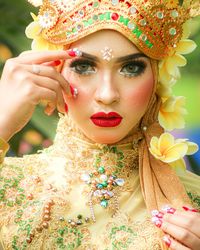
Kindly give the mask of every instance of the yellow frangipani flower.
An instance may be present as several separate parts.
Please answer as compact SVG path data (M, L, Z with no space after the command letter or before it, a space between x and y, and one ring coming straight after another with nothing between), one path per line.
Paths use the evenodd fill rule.
M172 87L175 83L180 77L180 74L179 67L182 67L186 65L187 61L183 55L190 53L196 48L196 45L194 41L187 39L190 33L189 26L189 22L184 24L183 29L183 36L182 38L171 53L170 52L169 56L159 62L158 67L159 65L159 83L162 85L168 86ZM159 96L164 97L166 94L165 89L161 88L159 88ZM161 91L164 90L164 92Z
M198 149L198 145L194 143L190 142L186 139L175 139L170 133L164 132L159 138L157 137L152 137L151 141L150 142L150 147L149 149L152 155L157 159L162 161L163 162L168 163L173 166L173 164L180 164L179 168L185 168L183 157L186 155L194 154Z
M161 105L159 112L158 119L161 126L165 129L169 131L170 131L176 128L177 129L179 129L184 128L185 124L184 115L188 114L185 108L185 97L181 96L175 97L176 96L172 96L166 99L163 99L163 103Z
M32 46L31 44L32 50L56 50L63 49L63 46L53 45L55 44L50 43L45 39L42 36L42 28L39 23L38 18L37 16L32 13L31 14L32 16L34 21L28 25L25 31L26 36L31 39L33 39Z

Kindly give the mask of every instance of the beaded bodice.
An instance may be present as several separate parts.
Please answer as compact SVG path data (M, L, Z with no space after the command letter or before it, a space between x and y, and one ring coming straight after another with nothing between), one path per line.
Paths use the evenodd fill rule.
M139 137L126 139L118 145L103 145L95 144L85 138L79 130L72 125L69 119L63 116L60 120L54 145L38 154L26 156L22 158L6 158L1 169L0 196L0 212L1 240L4 249L45 249L87 249L94 250L129 249L142 250L147 249L160 250L158 230L152 224L146 209L141 193L138 170L138 149Z

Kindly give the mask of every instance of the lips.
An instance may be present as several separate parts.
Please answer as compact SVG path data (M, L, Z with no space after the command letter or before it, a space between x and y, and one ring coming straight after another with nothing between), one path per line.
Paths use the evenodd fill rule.
M117 113L115 112L110 112L106 114L107 113L101 112L97 112L99 113L96 113L90 117L91 121L97 126L102 127L114 127L118 126L121 122L123 118Z

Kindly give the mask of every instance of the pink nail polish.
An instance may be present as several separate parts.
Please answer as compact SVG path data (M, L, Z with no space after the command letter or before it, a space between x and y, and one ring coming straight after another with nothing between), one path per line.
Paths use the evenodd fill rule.
M68 113L68 106L65 102L65 112Z
M74 89L70 84L70 90L72 95L74 95Z
M199 210L195 209L191 209L192 212L199 212Z
M167 213L174 214L176 210L176 209L171 207L168 205L164 206L161 210L165 213Z
M159 229L162 225L162 220L157 217L152 217L151 221L155 224L155 227L156 225Z
M160 212L155 216L158 218L163 218L163 215L165 215L161 212Z
M54 60L53 66L57 66L61 64L61 61L60 60L56 60L55 62Z
M198 212L200 212L196 209L187 207L188 206L182 206L182 207L185 211Z
M175 208L170 208L167 212L167 213L172 214L173 214L177 211L176 210Z
M68 55L72 57L76 57L77 56L75 51L73 50L69 50L68 53Z
M163 240L167 246L168 247L170 247L171 244L171 240L169 236L166 235L162 238Z

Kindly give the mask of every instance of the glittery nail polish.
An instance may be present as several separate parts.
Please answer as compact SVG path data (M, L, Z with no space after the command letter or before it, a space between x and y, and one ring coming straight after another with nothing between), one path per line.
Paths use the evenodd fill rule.
M164 206L161 210L166 213L173 214L176 212L176 209L169 206L170 205L165 205L167 206Z
M157 217L152 217L151 221L155 224L155 227L156 225L159 229L162 225L162 220Z
M167 235L166 235L162 238L165 243L167 247L170 247L171 244L171 240L169 236Z

